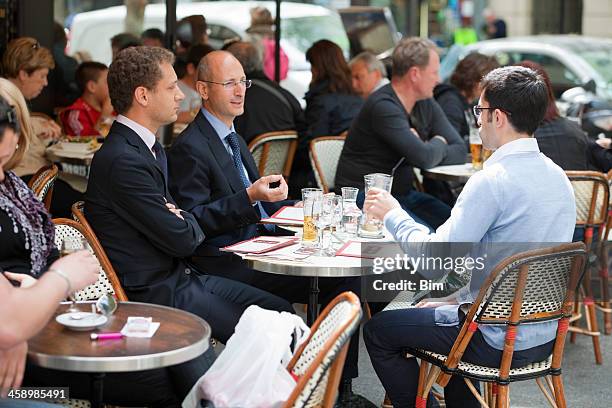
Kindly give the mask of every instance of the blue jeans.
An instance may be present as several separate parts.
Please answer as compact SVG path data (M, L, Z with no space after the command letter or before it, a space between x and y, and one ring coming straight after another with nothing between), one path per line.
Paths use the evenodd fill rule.
M406 358L406 348L422 348L442 354L448 354L462 326L439 326L435 325L434 308L414 308L401 310L385 311L377 314L365 325L363 331L364 341L374 368L395 408L415 407L419 372L419 366L415 358ZM492 367L499 367L502 351L491 347L483 338L480 332L476 330L461 360L476 364ZM447 408L479 408L480 404L471 393L462 378L453 376L444 391ZM543 360L551 354L555 340L530 349L514 352L511 368L524 366L530 363ZM428 406L435 406L430 395ZM474 381L474 386L478 389L478 383Z
M412 190L402 196L394 196L398 201L404 210L418 223L427 226L433 231L445 222L450 216L451 208L446 204L440 200L428 194ZM360 190L357 197L357 205L362 209L365 197L364 191Z

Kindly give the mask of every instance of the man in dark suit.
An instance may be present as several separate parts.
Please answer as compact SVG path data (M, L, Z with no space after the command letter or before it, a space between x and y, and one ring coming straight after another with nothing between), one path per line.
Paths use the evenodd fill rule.
M432 97L434 87L439 81L439 59L434 43L426 39L411 38L402 40L392 54L393 74L391 82L371 94L349 130L338 164L335 182L336 187L364 187L364 175L372 173L389 173L402 159L404 164L395 171L392 194L399 200L403 207L424 224L435 229L446 221L450 214L450 207L441 201L427 194L415 191L412 187L413 179L413 167L428 168L443 164L455 164L464 163L466 158L466 148L460 136L450 124L444 113Z
M92 162L85 204L86 215L107 253L129 298L133 300L173 306L199 315L210 323L213 337L225 342L230 337L239 318L246 307L255 304L267 309L282 311L293 311L291 305L283 299L235 281L206 275L183 259L205 240L204 234L193 215L178 208L168 189L165 153L154 134L162 126L176 120L178 107L183 95L177 86L177 78L172 66L174 58L170 51L154 47L132 47L121 52L110 67L108 81L112 104L119 115L102 147L96 154ZM177 369L176 375L182 375L185 394L204 371Z
M280 296L291 302L307 303L309 282L306 278L272 275L250 269L241 258L231 253L220 251L222 247L263 234L276 233L257 224L259 220L274 212L287 196L287 185L281 174L260 177L255 163L243 139L235 131L233 120L243 112L244 95L251 82L247 79L240 63L232 54L224 51L214 51L205 56L198 67L197 89L203 99L203 107L194 120L181 134L168 154L170 181L170 191L181 207L193 215L207 236L196 250L192 259L193 263L206 272L240 281ZM359 293L359 279L320 279L321 303L325 304L346 289ZM358 342L354 338L349 349L344 377L349 379L357 376Z

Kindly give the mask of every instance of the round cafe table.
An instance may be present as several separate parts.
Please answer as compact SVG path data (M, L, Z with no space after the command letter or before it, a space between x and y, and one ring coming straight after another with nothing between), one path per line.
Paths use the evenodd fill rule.
M442 181L462 182L463 183L467 182L470 177L475 174L478 170L473 169L471 163L466 163L464 164L439 166L428 169L422 169L421 172L423 176L431 179Z
M372 274L372 266L362 258L345 256L332 256L312 255L302 260L282 260L269 257L253 255L245 255L243 258L251 269L263 272L287 276L308 277L310 281L307 315L307 323L310 327L318 316L319 278L359 277ZM383 239L371 239L351 238L347 240L359 241L365 243L388 242L390 238L388 231Z
M198 357L208 349L211 330L207 322L195 315L181 310L164 306L134 302L118 302L118 308L105 325L93 331L73 331L55 322L55 316L64 313L70 305L61 303L55 315L40 333L29 341L28 356L31 362L41 367L67 371L91 373L91 404L94 408L102 406L103 380L105 373L139 371L165 367L182 363ZM160 326L151 338L124 337L116 340L90 340L91 332L119 332L127 321L128 316L152 317L153 322L159 322ZM78 302L78 307L84 311L89 311L91 302Z

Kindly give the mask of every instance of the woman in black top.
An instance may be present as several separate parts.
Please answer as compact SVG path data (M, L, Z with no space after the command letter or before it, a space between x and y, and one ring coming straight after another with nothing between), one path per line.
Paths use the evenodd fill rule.
M473 101L480 96L480 81L487 73L499 66L495 58L474 52L469 54L462 60L458 64L450 79L450 83L438 84L434 90L434 97L446 115L452 125L466 141L466 144L469 148L469 125L466 119L466 114L472 115L470 110Z
M311 64L312 79L308 91L305 95L306 104L305 117L308 129L305 137L300 138L294 161L291 180L289 184L291 188L290 194L295 197L300 188L314 185L314 179L308 157L309 144L312 139L317 137L338 135L347 130L363 105L363 100L353 88L350 69L339 46L328 40L321 40L314 43L306 52L306 58Z
M542 77L547 87L548 99L548 107L543 121L534 134L541 152L564 170L590 170L589 161L588 138L578 124L560 116L556 103L549 76L542 66L532 61L523 61L517 65L532 69Z

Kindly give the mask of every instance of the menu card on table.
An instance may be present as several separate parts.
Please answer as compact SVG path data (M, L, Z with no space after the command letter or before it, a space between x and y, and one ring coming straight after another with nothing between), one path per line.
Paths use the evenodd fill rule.
M300 208L292 206L283 206L275 213L271 217L267 218L261 220L262 223L269 223L283 225L289 225L302 226L304 217L303 208Z
M262 237L257 237L228 246L221 249L223 251L240 253L261 254L272 251L295 244L299 239L296 237L288 237L260 236Z

